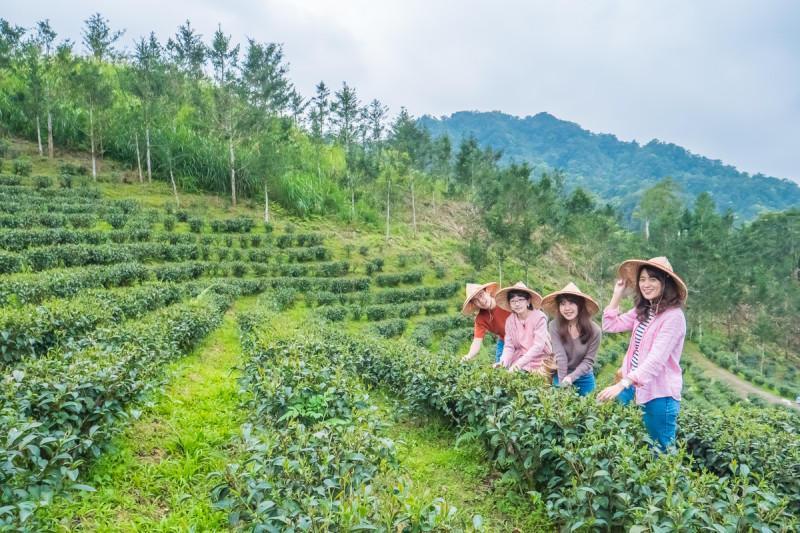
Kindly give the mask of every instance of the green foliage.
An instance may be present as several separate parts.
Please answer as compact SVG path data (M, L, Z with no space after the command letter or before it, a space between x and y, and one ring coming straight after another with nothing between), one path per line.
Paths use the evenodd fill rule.
M29 158L25 157L19 157L14 160L13 165L13 170L14 174L24 177L30 176L32 172L33 168L32 162Z

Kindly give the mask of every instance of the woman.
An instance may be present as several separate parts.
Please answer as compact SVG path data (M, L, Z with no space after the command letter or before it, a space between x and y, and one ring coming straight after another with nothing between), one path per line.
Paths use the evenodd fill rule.
M674 273L670 263L665 257L657 257L648 261L636 260L625 261L620 267L612 298L602 317L603 331L610 332L633 331L631 341L623 362L622 372L623 378L616 384L606 388L598 394L598 401L610 401L631 388L635 390L636 403L641 406L644 424L658 451L662 451L674 443L681 398L682 374L679 364L686 333L686 320L682 309L688 297L687 285ZM619 315L619 303L627 286L635 287L634 308L623 315Z
M466 284L466 299L462 307L462 313L467 316L477 313L474 324L475 330L474 337L468 353L461 358L462 362L468 361L478 354L487 330L495 335L497 339L495 362L499 361L503 350L505 333L505 324L510 312L497 307L494 296L498 292L499 284L491 282L483 285L473 284Z
M505 324L505 343L502 355L499 361L495 363L494 367L505 367L510 372L521 370L536 372L549 377L553 368L552 355L552 347L547 334L547 319L545 314L537 308L541 305L542 298L538 293L526 287L524 283L520 282L512 287L507 287L499 291L495 297L498 307L511 313Z
M549 323L549 331L558 372L554 379L554 386L575 386L580 396L586 396L595 389L595 380L593 372L593 366L602 336L601 328L590 319L600 310L597 302L582 292L574 283L570 283L560 291L549 294L543 299L542 308L548 315L556 318Z

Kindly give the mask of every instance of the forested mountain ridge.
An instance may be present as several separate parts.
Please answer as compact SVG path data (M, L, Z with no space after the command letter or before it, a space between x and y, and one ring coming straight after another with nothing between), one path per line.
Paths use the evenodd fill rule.
M561 120L545 112L521 118L495 111L487 112L462 111L439 119L425 115L417 123L428 128L434 138L447 134L456 145L464 138L474 135L479 143L504 152L502 162L527 162L537 170L545 171L560 169L566 173L566 185L570 189L580 186L621 210L627 223L631 221L634 210L645 190L668 175L679 185L690 201L702 192L709 192L721 210L732 209L740 220L753 220L760 212L785 210L800 204L800 186L789 180L738 171L735 167L695 154L677 145L654 140L642 145L637 142L620 141L615 135L593 133L572 122Z

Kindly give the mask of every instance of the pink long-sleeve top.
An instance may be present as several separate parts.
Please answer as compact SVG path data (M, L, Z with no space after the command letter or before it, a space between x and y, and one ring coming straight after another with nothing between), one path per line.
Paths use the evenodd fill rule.
M643 404L653 399L664 397L671 397L678 401L681 401L682 373L679 363L686 335L686 322L684 312L679 308L672 308L655 317L644 332L639 348L638 367L632 371L632 360L635 350L635 342L632 338L623 362L623 375L636 384L636 404ZM605 308L602 319L603 331L613 333L631 330L635 332L639 325L635 308L621 315L618 307L613 309Z
M522 369L528 371L534 371L540 368L545 358L552 354L552 346L548 336L546 315L541 310L531 310L523 323L514 312L506 319L505 332L505 343L500 362L505 367L509 367L513 364L517 364Z

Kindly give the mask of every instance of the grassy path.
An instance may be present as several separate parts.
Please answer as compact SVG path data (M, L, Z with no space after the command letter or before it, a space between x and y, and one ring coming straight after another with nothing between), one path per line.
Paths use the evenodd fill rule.
M398 414L397 404L385 390L377 390L371 396L386 420L391 424L387 429L387 435L399 444L403 472L402 477L411 482L415 494L422 495L426 493L443 497L447 503L456 507L460 515L468 522L472 522L472 515L482 515L484 532L511 533L546 532L555 531L554 527L548 523L544 504L533 500L529 495L521 494L519 488L503 481L500 474L494 470L483 446L477 442L462 443L456 446L457 432L445 419L437 416L424 416L417 414Z
M50 526L55 531L109 532L172 531L200 532L228 530L226 513L212 509L208 494L216 481L207 474L223 469L235 452L232 438L239 435L247 413L238 408L240 400L236 378L231 372L240 353L240 345L233 310L225 316L223 324L200 345L192 355L175 364L170 386L139 419L135 421L113 442L114 450L98 459L82 478L82 482L96 488L96 492L81 493L70 501L58 500L48 509ZM238 308L249 305L253 298L237 302Z
M728 384L745 399L750 393L755 393L770 403L782 405L796 409L800 409L800 406L794 403L787 404L783 398L762 389L742 379L730 372L718 366L704 356L694 344L687 342L684 346L684 355L690 359L709 376L724 382Z

